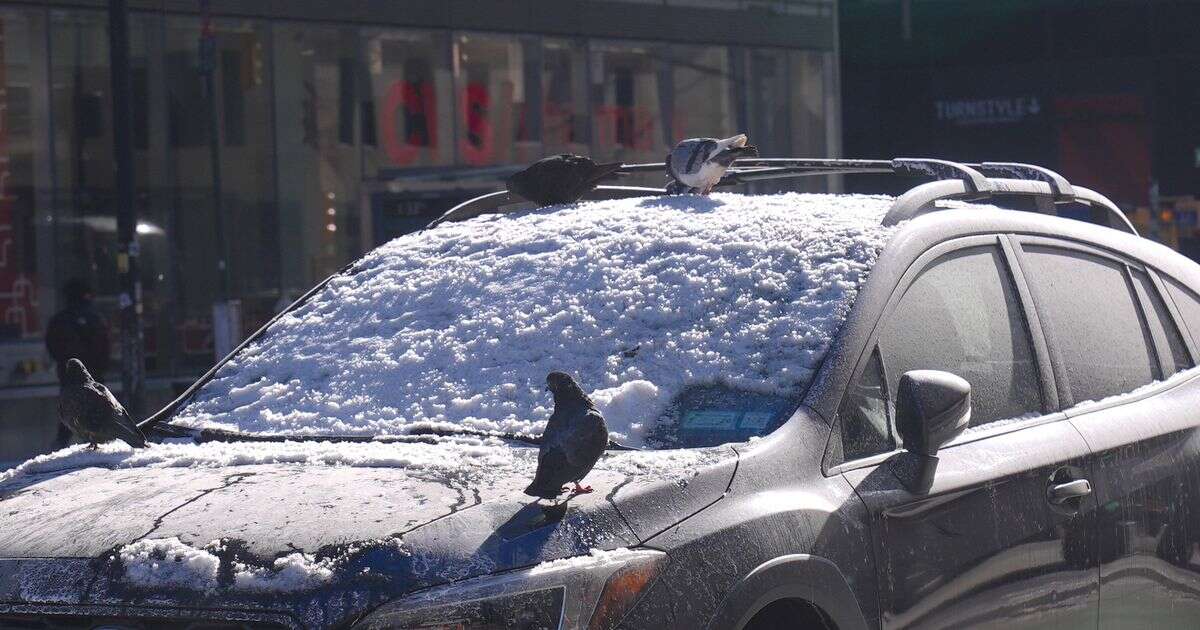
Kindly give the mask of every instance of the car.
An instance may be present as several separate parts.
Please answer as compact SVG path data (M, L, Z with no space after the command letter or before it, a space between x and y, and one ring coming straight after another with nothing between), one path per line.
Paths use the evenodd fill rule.
M1200 478L1200 266L1143 237L1112 202L1045 169L1027 165L913 160L739 160L728 183L815 174L890 173L932 178L901 195L781 194L649 195L645 189L599 187L580 203L532 209L503 194L466 202L426 230L390 242L320 284L239 346L178 399L142 424L158 442L140 450L113 442L92 453L79 446L39 457L0 475L0 627L156 628L612 628L1191 627L1200 623L1200 512L1195 504ZM536 462L536 436L551 409L541 384L551 368L572 372L606 417L614 441L586 481L596 492L547 503L521 494Z

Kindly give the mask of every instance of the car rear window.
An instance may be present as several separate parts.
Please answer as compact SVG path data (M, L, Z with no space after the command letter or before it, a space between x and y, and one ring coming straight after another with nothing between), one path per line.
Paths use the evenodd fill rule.
M1147 323L1158 346L1166 348L1166 356L1162 357L1168 373L1163 376L1168 376L1194 366L1190 358L1186 344L1165 303L1147 274L1135 269L1132 274L1136 285L1139 291L1151 305L1152 312L1147 314Z
M1069 390L1076 404L1127 392L1161 377L1149 332L1144 326L1123 265L1111 260L1073 250L1035 245L1025 245L1024 272L1034 289L1040 314L1059 351Z
M1164 281L1171 298L1179 312L1184 324L1190 330L1194 342L1200 335L1200 298L1197 294L1180 283L1171 278L1164 277Z

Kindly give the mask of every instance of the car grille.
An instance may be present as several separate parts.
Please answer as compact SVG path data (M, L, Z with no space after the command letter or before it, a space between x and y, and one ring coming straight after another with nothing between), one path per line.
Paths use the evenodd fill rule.
M267 630L286 630L289 626L268 621L247 621L164 616L140 617L113 617L96 615L48 614L0 614L0 630Z

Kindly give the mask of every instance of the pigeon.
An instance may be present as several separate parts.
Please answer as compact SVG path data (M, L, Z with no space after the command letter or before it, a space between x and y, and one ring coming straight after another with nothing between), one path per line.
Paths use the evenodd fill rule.
M82 362L75 357L67 361L58 406L60 421L80 438L90 442L90 449L95 450L98 443L121 439L134 448L146 447L146 438L124 408L106 386L94 380Z
M695 193L707 195L720 180L733 161L739 158L758 156L757 149L753 146L747 145L747 137L744 133L726 139L696 138L680 141L666 157L666 168L669 180L667 194L678 194Z
M599 181L611 175L622 167L621 163L596 164L591 158L568 154L561 154L536 161L527 168L512 175L506 181L507 190L542 206L572 203L579 200L583 195L595 187Z
M568 489L564 484L574 482L574 489L569 497L592 492L591 486L580 486L579 481L590 472L608 445L608 429L602 416L572 377L562 372L551 372L547 377L547 390L553 394L555 408L541 437L537 469L533 481L524 491L526 495L553 500Z

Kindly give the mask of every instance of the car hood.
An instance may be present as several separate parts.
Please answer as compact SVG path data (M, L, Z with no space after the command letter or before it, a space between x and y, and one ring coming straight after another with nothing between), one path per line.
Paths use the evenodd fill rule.
M736 468L736 452L729 446L679 452L608 454L586 480L597 491L574 498L562 510L547 509L521 493L528 480L522 468L483 478L414 474L414 470L384 466L315 465L311 462L187 467L74 467L12 475L0 484L0 602L78 605L193 606L301 612L296 623L317 626L338 622L415 589L605 549L633 546L721 498ZM533 458L534 449L513 449L515 458ZM661 466L661 458L677 458L679 466Z

